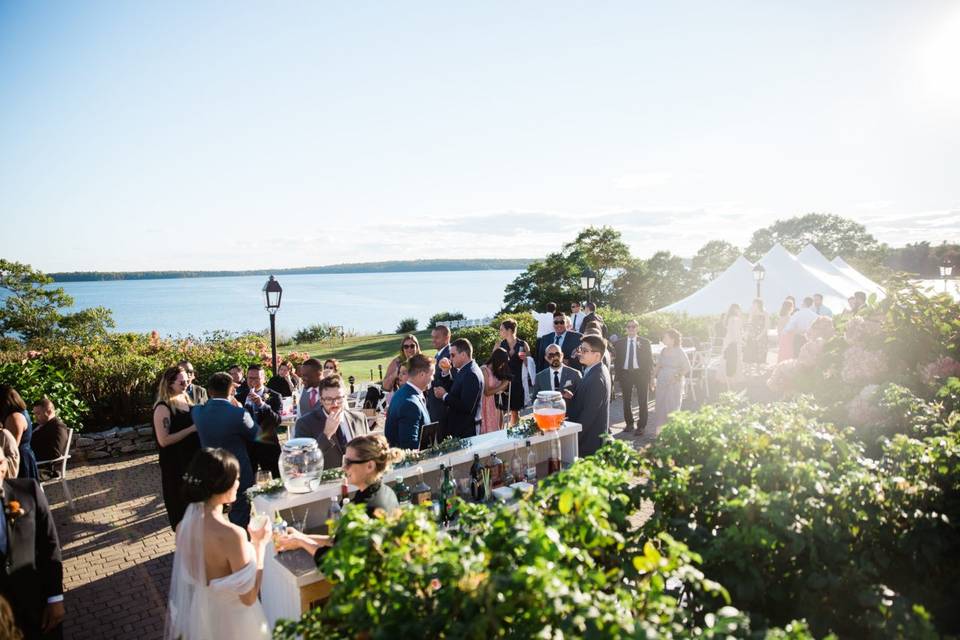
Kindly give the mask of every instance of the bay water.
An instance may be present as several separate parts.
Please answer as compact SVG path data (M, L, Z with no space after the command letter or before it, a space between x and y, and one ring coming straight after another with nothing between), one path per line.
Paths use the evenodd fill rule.
M422 330L430 317L440 311L459 311L469 318L492 316L502 307L505 287L521 272L514 270L484 270L478 271L282 275L277 278L283 289L281 306L276 316L278 335L291 337L298 329L313 324L338 325L361 334L392 333L402 318L416 317ZM208 330L260 331L270 326L262 292L267 276L255 276L74 282L56 283L75 299L75 309L103 306L112 310L117 331L144 332L157 331L163 336L199 335Z

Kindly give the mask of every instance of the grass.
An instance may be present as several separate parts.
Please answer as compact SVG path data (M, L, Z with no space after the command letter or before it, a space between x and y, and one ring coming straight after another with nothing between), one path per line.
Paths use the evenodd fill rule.
M382 365L384 373L390 361L400 353L400 344L403 336L399 334L384 334L382 335L361 336L345 338L342 343L339 339L310 343L290 345L278 349L278 353L286 354L292 351L307 352L312 356L322 360L335 357L340 363L342 373L345 379L352 375L360 382L381 380L377 365ZM425 330L414 333L421 346L422 352L428 355L436 354L431 342L430 332Z

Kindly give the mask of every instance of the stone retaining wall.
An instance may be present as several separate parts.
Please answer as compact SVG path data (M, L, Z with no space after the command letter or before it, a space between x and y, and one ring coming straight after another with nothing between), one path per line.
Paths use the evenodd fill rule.
M71 464L80 464L89 461L114 457L140 452L151 452L157 450L153 427L147 423L143 425L110 429L106 431L95 433L84 433L76 435L72 448Z

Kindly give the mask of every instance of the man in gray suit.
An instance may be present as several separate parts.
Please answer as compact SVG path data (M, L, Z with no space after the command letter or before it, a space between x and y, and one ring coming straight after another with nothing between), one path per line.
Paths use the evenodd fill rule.
M581 373L575 369L563 364L563 354L561 348L555 344L551 344L546 347L545 356L548 367L539 372L536 377L535 392L546 391L562 391L566 389L574 393L582 377Z
M301 377L304 387L298 400L299 414L302 417L311 412L320 408L319 391L322 369L322 364L315 358L309 358L301 364Z
M317 440L320 450L324 457L324 470L342 466L343 457L348 443L355 437L369 433L366 418L363 413L345 407L346 396L343 391L341 375L336 374L320 380L319 389L320 408L301 416L294 425L294 437L311 437Z

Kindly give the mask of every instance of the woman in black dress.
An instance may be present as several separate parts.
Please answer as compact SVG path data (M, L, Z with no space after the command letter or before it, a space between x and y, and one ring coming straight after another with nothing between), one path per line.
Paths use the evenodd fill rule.
M499 346L508 352L508 364L512 377L512 381L509 392L509 408L511 415L511 425L515 425L519 420L519 412L524 406L525 396L523 371L526 359L530 354L530 348L528 343L517 337L517 322L509 317L501 323L499 330L501 341Z
M200 441L190 413L191 403L186 393L187 383L187 374L183 368L176 366L166 369L159 382L157 397L154 407L153 420L154 431L159 451L163 498L171 527L175 530L186 510L187 503L182 494L182 477L191 459L200 448Z

